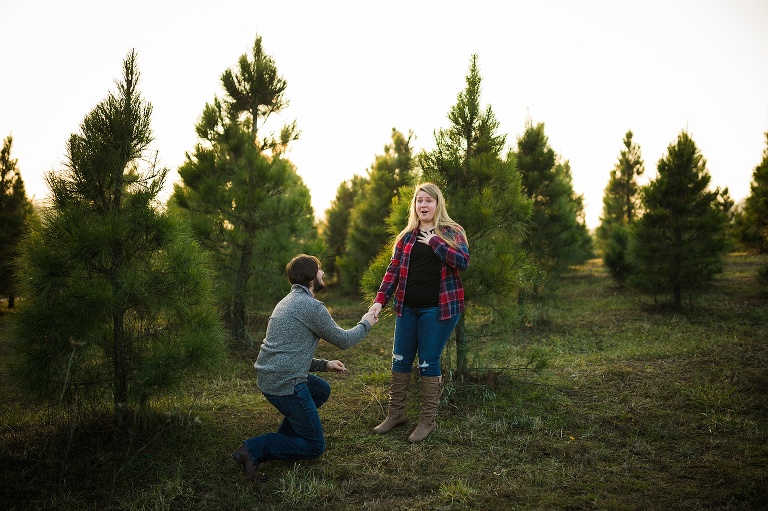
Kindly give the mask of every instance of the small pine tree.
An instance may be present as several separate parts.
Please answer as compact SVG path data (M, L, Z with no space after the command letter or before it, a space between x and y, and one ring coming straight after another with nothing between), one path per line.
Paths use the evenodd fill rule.
M356 175L351 179L341 183L337 189L336 196L329 207L325 212L325 218L321 234L325 247L325 252L322 258L322 265L329 281L338 279L338 263L346 251L350 220L350 214L356 198L361 192L367 180L361 176Z
M724 192L708 190L710 178L705 161L690 135L683 130L675 144L669 145L667 155L659 160L657 178L642 189L641 196L644 213L632 226L628 253L631 263L636 269L629 281L634 287L653 294L671 293L675 307L681 307L683 292L692 294L710 282L714 276L722 270L726 241L728 214L725 207Z
M766 148L763 153L762 161L754 168L750 190L750 195L745 199L742 211L736 227L741 242L746 246L761 253L768 253L768 132L766 132Z
M407 137L393 127L391 143L386 145L383 154L377 156L369 172L367 180L360 193L356 196L354 204L350 213L345 252L338 261L341 286L347 293L357 293L360 289L360 278L371 261L388 241L386 218L389 214L392 200L401 187L412 184L413 176L413 160L411 144L412 133Z
M750 190L750 194L745 200L740 214L736 215L734 228L740 241L748 248L764 254L768 252L768 132L765 133L767 143L763 153L762 161L754 168ZM768 264L759 269L758 278L766 293L768 293Z
M526 247L532 254L537 264L544 273L546 280L553 283L562 272L569 266L583 263L592 256L592 242L585 223L583 207L583 197L575 194L572 184L572 177L568 162L558 163L556 154L549 145L542 123L535 125L528 119L525 131L518 140L516 156L526 194L533 202L533 213L530 233L526 241Z
M140 97L135 52L129 53L123 64L123 79L118 88L85 117L78 134L72 134L68 144L68 162L65 170L47 173L46 179L52 193L51 206L41 211L41 220L22 244L20 264L24 300L15 318L16 362L12 371L28 391L56 403L69 403L83 412L95 408L111 393L116 424L123 427L128 409L147 406L151 397L178 387L188 372L214 368L224 353L222 332L214 304L206 258L183 221L161 209L157 201L168 171L148 162L147 151L152 139L150 124L152 107Z
M644 163L641 157L639 146L633 142L633 131L628 131L623 139L624 147L621 151L617 163L611 171L609 181L604 191L603 202L603 211L600 225L596 230L596 237L603 254L603 262L617 282L624 283L632 271L626 256L629 235L628 228L638 218L639 195L640 186L636 178L644 174Z
M24 184L17 164L17 160L11 157L13 136L9 136L4 139L2 148L0 152L0 295L5 295L8 300L8 308L13 308L15 303L14 262L18 254L18 245L25 228L27 218L32 212L32 206L26 196Z

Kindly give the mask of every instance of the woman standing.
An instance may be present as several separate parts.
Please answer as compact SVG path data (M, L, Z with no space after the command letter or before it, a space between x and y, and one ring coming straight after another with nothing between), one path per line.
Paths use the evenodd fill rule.
M441 190L433 183L424 183L417 186L411 202L408 224L396 238L392 257L373 304L368 311L377 316L393 294L396 317L388 415L384 421L373 429L375 433L383 434L406 421L405 410L407 391L413 363L417 353L420 376L420 415L418 425L408 438L411 443L423 440L436 428L435 417L439 402L441 371L440 359L447 341L464 309L464 291L458 271L468 268L469 252L465 233L462 227L449 217Z

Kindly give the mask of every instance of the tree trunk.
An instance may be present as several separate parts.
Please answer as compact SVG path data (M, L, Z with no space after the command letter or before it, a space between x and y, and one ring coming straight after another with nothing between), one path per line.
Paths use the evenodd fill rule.
M125 342L125 334L123 318L123 313L113 315L113 334L114 368L114 403L115 423L117 427L122 429L124 425L124 412L127 401L127 356Z
M244 338L243 334L247 331L246 310L246 298L247 286L250 274L250 268L253 251L253 241L250 239L244 243L234 285L233 294L233 301L232 312L230 320L231 336L233 340L239 340Z
M8 306L7 304L8 309L10 309L14 307L15 303L15 296L12 292L8 294Z
M115 424L121 430L125 424L125 412L127 403L128 383L128 367L127 340L125 334L124 312L121 307L120 311L112 311L113 327L113 358L114 368L113 383ZM116 281L116 276L121 274L125 261L125 249L121 239L115 239L112 243L112 251L111 286L113 296L120 296L120 287ZM119 211L121 203L121 190L117 186L114 195L115 210ZM121 173L116 180L122 186Z
M467 341L465 325L465 315L462 313L455 329L456 359L456 371L458 376L462 378L466 377L468 372L468 356Z

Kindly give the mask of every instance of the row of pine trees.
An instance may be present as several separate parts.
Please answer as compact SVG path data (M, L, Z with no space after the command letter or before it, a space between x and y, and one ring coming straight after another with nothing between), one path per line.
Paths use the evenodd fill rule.
M393 129L391 139L365 174L341 183L322 224L316 224L310 193L287 154L300 132L295 121L272 133L264 129L269 117L288 108L287 83L257 36L253 48L220 76L224 94L206 104L195 127L199 140L178 171L181 178L166 205L157 200L169 174L152 151L151 105L141 97L136 53L127 54L117 89L90 112L68 142L66 166L46 174L50 203L34 210L27 199L16 160L11 157L12 138L5 139L0 157L0 294L7 296L9 309L21 298L14 316L12 375L28 392L73 410L97 409L107 401L118 426L148 407L153 398L177 388L188 374L217 368L229 349L255 348L273 305L287 290L283 267L297 252L321 255L325 271L340 291L370 302L390 259L392 239L405 223L414 184L431 180L443 189L450 215L466 229L473 262L463 276L468 307L455 332L455 373L464 376L472 369L468 349L479 340L510 339L518 326L535 322L539 306L555 292L562 273L599 253L618 284L680 307L684 297L695 296L722 268L724 254L738 243L763 253L768 251L768 148L755 172L750 196L736 209L726 190L710 190L706 163L689 134L683 131L658 164L658 176L644 187L639 184L645 165L630 131L605 191L601 223L592 238L584 221L583 198L573 190L570 164L550 148L543 124L526 120L524 133L510 145L491 107L481 105L481 78L476 54L471 59L465 86L448 112L448 127L434 131L434 149L414 154L412 136ZM768 290L768 269L760 272Z

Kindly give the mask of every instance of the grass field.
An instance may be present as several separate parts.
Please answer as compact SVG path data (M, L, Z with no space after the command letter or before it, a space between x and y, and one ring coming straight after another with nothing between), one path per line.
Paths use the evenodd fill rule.
M733 253L713 290L676 312L660 310L653 303L617 289L597 260L568 274L556 297L542 311L541 320L510 338L490 343L473 354L496 370L483 372L477 381L448 381L444 387L437 429L424 443L412 445L405 440L411 428L399 428L381 437L370 431L385 415L393 324L391 318L380 322L362 344L344 352L322 342L318 356L342 359L350 370L344 375L326 375L334 391L321 412L329 449L319 461L270 463L261 466L270 483L253 486L229 456L243 438L276 429L280 416L255 389L252 351L232 355L226 374L189 383L183 396L157 402L158 425L117 434L107 420L79 423L43 406L28 403L9 387L5 370L0 375L0 500L4 509L94 510L216 509L229 510L578 510L768 510L768 298L760 295L754 276L765 258ZM348 327L357 321L366 307L328 295L322 297L340 323ZM8 313L0 317L0 356L7 357ZM416 395L409 402L410 426L416 424ZM536 371L524 367L530 358L547 363Z

